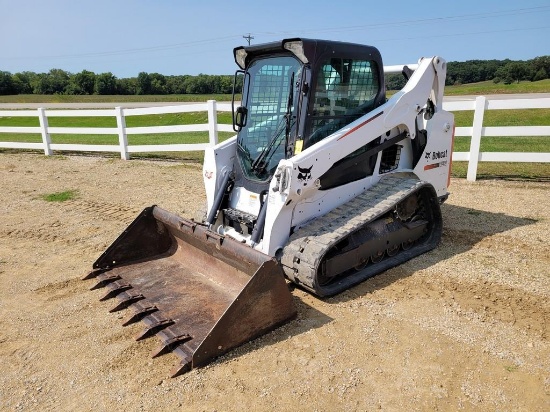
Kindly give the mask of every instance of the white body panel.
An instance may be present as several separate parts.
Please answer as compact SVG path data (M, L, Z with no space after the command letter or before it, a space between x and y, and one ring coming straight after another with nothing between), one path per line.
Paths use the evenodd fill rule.
M236 160L236 136L235 136L217 145L213 148L207 148L205 151L203 166L203 176L204 180L207 204L207 210L211 209L214 201L215 195L221 183L222 174L224 170L230 171L233 167L233 164Z
M421 179L431 183L439 196L445 196L447 191L454 120L452 114L442 110L443 91L446 69L444 59L435 57L421 60L405 87L381 106L295 156L281 161L271 182L267 199L268 205L263 240L252 247L274 257L286 244L292 227L299 227L311 220L326 213L348 201L378 182L381 152L378 153L378 160L372 176L327 190L319 190L319 178L338 161L380 136L382 142L395 135L406 131L410 137L397 143L402 146L398 167L392 172L412 171ZM224 167L231 168L235 159L235 141L219 144L205 159L205 179L208 203L211 208L220 174ZM259 204L251 201L252 193L240 188L233 191L231 206L247 213L258 214ZM411 140L417 138L416 127L427 130L427 144L421 157L413 170L413 158ZM426 121L423 111L429 99L434 103L435 114ZM208 179L209 172L215 173L217 177ZM305 174L300 172L299 168L311 170ZM234 236L246 241L246 236ZM224 233L231 235L231 230Z

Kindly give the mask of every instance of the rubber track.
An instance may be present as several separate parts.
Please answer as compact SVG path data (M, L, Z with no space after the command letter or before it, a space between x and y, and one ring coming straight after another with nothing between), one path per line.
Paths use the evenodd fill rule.
M365 279L428 250L434 247L425 248L409 253L402 251L392 258L387 257L381 262L377 264L370 264L371 268L357 273L353 276L345 277L325 287L317 286L315 280L318 268L322 262L325 254L337 243L366 224L376 219L392 209L398 202L425 186L430 184L418 179L414 174L406 173L397 173L384 177L375 185L348 202L301 228L290 236L288 245L284 249L281 262L288 278L297 284L320 296L328 296L336 294Z

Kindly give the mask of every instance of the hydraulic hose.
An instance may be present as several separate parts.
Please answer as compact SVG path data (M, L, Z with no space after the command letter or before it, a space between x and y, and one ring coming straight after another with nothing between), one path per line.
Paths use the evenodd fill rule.
M218 191L215 197L214 202L210 211L207 217L206 221L209 227L214 223L217 213L220 208L229 184L230 172L227 170L223 176L222 182Z

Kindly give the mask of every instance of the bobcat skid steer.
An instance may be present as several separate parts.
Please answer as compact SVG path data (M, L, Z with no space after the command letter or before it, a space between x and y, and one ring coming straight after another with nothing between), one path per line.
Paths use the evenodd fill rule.
M234 85L242 85L242 100L237 104L233 98L233 125L237 135L206 151L203 169L208 208L202 220L183 219L156 206L146 208L95 263L89 277L108 290L104 300L116 296L118 303L112 311L128 308L131 313L125 324L141 321L147 326L138 339L156 334L162 344L154 356L172 351L182 359L173 372L174 376L209 362L220 355L292 319L297 314L287 280L320 297L334 295L370 277L432 249L439 243L442 227L440 204L448 195L454 122L453 115L441 109L447 64L441 57L421 58L414 72L405 66L402 73L408 78L406 86L387 101L382 60L377 48L357 44L294 38L272 43L233 49L238 69Z

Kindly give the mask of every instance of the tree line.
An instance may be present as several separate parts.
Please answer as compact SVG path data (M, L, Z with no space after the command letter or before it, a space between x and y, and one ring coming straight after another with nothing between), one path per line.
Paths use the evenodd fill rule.
M110 72L97 74L86 69L76 74L59 69L52 69L47 73L21 72L13 74L6 71L0 71L0 95L29 94L104 95L153 95L176 94L231 94L233 87L233 75L177 75L167 76L157 73L140 72L137 77L125 78L118 78ZM447 69L446 85L452 85L472 83L491 80L496 83L502 82L508 84L525 80L536 81L550 78L550 56L541 56L527 61L497 60L471 60L463 62L448 62ZM386 89L391 90L401 89L405 83L404 76L392 74L386 77ZM236 91L241 92L242 84L238 82Z
M447 67L446 86L490 81L497 83L511 84L515 82L524 81L537 81L550 78L550 56L541 56L527 61L499 60L471 60L463 62L448 62ZM386 77L386 88L389 90L399 90L404 86L405 82L403 76L393 74Z
M12 74L6 71L0 71L0 95L28 94L101 95L153 95L176 94L231 94L233 89L233 75L212 75L200 74L195 76L183 75L166 76L158 73L152 73L140 72L137 77L125 78L118 78L110 72L98 74L87 70L77 73L72 73L59 69L52 69L46 73L23 72ZM240 93L240 84L236 90Z

